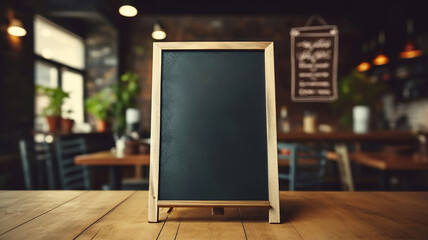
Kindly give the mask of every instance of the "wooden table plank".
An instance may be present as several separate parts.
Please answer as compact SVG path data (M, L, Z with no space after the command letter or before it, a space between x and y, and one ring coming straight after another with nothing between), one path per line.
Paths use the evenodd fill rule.
M58 207L70 200L86 192L84 191L62 191L61 193L50 191L0 191L0 235L1 235L8 231L42 215L53 209Z
M306 195L302 194L293 209L296 209L290 220L304 239L310 239L316 236L322 239L393 239L397 238L416 239L427 239L428 233L426 228L428 221L420 217L427 216L424 212L421 212L407 202L395 203L384 197L384 194L390 196L403 194L404 193L356 193L356 192L345 194L339 192L335 193L329 193L321 192ZM421 219L419 223L415 222L413 227L425 228L425 230L418 229L417 235L411 228L407 228L405 223L409 221L412 222L417 219ZM286 199L290 197L290 193L283 193L282 199ZM419 202L427 207L427 202L423 203ZM424 197L428 197L426 193Z
M280 192L282 224L268 224L268 212L266 208L238 208L225 208L225 215L211 216L211 208L175 208L169 215L164 211L160 211L161 223L147 223L147 191L95 191L83 192L59 191L41 192L37 191L11 192L0 192L0 204L3 216L0 223L14 222L20 226L0 236L0 239L71 239L77 236L81 239L97 238L102 239L155 239L159 234L159 239L246 239L317 239L428 239L428 192ZM33 208L39 209L35 218L31 218ZM71 193L79 194L74 199L72 195L64 196ZM47 210L43 211L44 206Z
M427 205L428 197L425 193L425 198L422 198L420 193L407 193L404 197L401 192L378 192L376 193L370 193L371 197L358 195L358 194L345 195L335 194L336 195L329 194L330 199L341 204L341 206L360 220L368 223L385 234L389 238L414 239L428 239L428 222L426 218L428 215L428 210Z
M428 170L428 157L418 154L408 155L402 155L386 153L370 153L360 152L349 154L352 162L374 168L382 170Z
M176 239L246 239L245 234L237 208L225 208L224 215L211 215L211 208L174 208L170 214L166 223L162 231L159 239L171 239L172 235L176 232ZM268 221L267 217L266 221Z
M0 236L0 239L72 239L77 236L88 227L102 217L132 194L132 191L89 191L83 194L35 219L24 224ZM29 197L28 204L32 206L36 206ZM63 191L55 191L54 193L61 195ZM45 197L46 201L49 197L48 194Z
M354 212L349 208L344 208L342 202L335 201L330 196L336 193L329 193L328 195L324 195L321 193L315 193L315 194L299 196L290 207L292 210L289 220L297 230L303 239L313 239L315 236L320 239L383 239L388 238L384 232L371 225L368 221L356 217ZM284 199L287 199L288 195L285 195ZM352 196L353 192L348 194Z
M75 164L80 165L145 165L149 165L150 161L150 154L125 155L121 157L118 157L113 153L109 151L103 151L89 154L80 155L75 157Z
M359 142L363 141L368 142L412 142L416 143L418 140L418 134L408 131L371 131L367 133L355 133L351 131L342 131L327 133L323 133L319 132L315 133L306 133L298 131L294 131L289 133L278 133L277 136L278 142ZM425 135L428 133L424 133Z
M162 228L165 220L168 215L167 210L161 211L160 210L159 223L147 223L147 203L148 193L147 191L139 191L134 194L128 199L108 214L84 231L77 239L156 239Z

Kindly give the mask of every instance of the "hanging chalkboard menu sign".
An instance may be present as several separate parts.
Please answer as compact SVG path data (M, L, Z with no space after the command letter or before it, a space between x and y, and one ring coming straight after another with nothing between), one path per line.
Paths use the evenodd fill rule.
M337 100L337 78L338 44L338 31L337 26L329 25L323 25L321 26L309 26L296 28L292 28L290 32L291 38L291 65L292 74L291 83L292 81L291 95L292 101L299 102L323 102Z

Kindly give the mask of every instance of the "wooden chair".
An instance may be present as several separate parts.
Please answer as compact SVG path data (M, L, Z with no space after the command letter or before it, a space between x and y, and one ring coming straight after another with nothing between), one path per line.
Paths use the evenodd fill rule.
M73 190L82 189L89 190L91 186L89 170L87 166L75 165L74 162L74 157L77 155L81 155L86 153L86 146L84 138L76 138L74 139L56 139L55 142L56 150L57 162L60 178L61 188L67 190Z
M36 143L32 141L21 139L19 142L19 146L21 158L21 162L23 171L25 186L26 190L31 190L46 189L46 182L49 189L54 190L57 185L57 179L55 176L55 168L52 160L51 149L47 143Z
M279 173L279 180L289 180L289 190L293 191L297 188L305 188L314 187L319 188L322 186L326 167L326 157L327 151L321 151L317 149L298 144L278 143L278 147L279 151L278 156L279 165L282 165L280 161L288 161L289 169L289 173Z

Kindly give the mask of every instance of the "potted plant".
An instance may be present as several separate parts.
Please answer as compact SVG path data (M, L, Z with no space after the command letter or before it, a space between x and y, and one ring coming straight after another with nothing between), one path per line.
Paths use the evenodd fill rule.
M125 131L126 125L126 110L129 108L136 108L136 99L135 99L139 92L138 82L139 78L137 74L129 72L124 73L126 74L121 75L120 81L117 85L113 86L113 88L116 94L116 100L114 108L114 113L116 120L115 132L120 135Z
M64 91L60 88L52 88L36 85L36 94L42 96L46 96L49 101L48 105L42 109L42 115L46 117L50 132L54 132L59 130L60 128L61 113L61 109L64 99L69 97L69 93Z
M340 79L338 91L340 100L333 102L331 105L336 112L342 114L339 117L339 124L347 128L352 128L355 130L355 121L353 118L356 112L364 112L362 117L367 118L370 107L375 107L379 99L387 90L387 85L382 82L371 82L368 76L364 73L354 70ZM366 123L369 119L365 119ZM359 132L359 130L355 131Z
M74 125L74 121L70 116L73 111L70 109L66 111L66 117L61 119L61 127L63 132L68 134L71 133L72 130Z
M85 107L89 114L93 115L96 120L96 128L98 132L103 132L107 131L108 119L110 117L113 104L116 99L111 89L106 88L95 94L91 97L85 100Z

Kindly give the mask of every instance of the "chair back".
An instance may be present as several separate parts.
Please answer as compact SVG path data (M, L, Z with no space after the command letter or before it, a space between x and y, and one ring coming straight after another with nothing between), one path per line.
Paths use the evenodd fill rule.
M282 180L289 180L289 190L293 192L296 188L321 187L324 179L326 168L326 159L327 151L326 151L300 144L278 143L278 147L279 151L278 156L278 161L289 161L289 173L279 173L279 178Z
M31 190L46 189L46 182L49 190L55 189L57 185L55 175L55 168L52 159L51 150L48 143L42 142L44 143L39 143L32 141L21 139L19 142L19 148L21 157L21 161L23 172L25 187L27 190Z
M87 166L75 165L74 160L74 156L81 155L86 153L86 146L84 138L66 139L59 139L61 138L55 140L57 162L60 178L61 188L67 190L80 190L82 189L89 190L91 187L89 170Z

